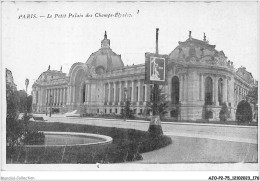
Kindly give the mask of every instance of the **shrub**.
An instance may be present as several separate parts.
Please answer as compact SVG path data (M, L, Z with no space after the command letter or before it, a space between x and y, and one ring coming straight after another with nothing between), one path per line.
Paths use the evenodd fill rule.
M95 147L73 146L59 147L47 147L35 148L16 147L14 154L13 159L17 163L93 163L116 163L133 161L142 159L141 153L151 151L169 145L172 139L166 136L151 137L148 132L138 130L130 129L126 129L85 125L58 123L36 122L30 122L29 125L30 131L59 131L91 133L97 134L101 134L109 136L113 138L113 142L108 145L98 145ZM10 156L6 158L10 163Z
M236 112L236 119L238 122L239 123L251 122L252 120L252 109L250 105L247 101L243 100L238 104Z
M45 136L43 132L31 131L29 131L24 135L23 144L28 145L40 145L44 144L45 138Z
M130 109L131 103L128 98L125 103L125 105L123 111L122 113L121 111L121 117L123 117L125 119L133 119L134 117L134 115L133 110Z
M223 102L222 107L219 114L219 118L221 122L226 122L228 117L229 117L229 111L226 103L224 103Z

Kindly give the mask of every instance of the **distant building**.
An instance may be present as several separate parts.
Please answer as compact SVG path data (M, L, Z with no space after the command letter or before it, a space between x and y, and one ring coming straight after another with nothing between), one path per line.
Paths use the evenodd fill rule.
M121 56L112 51L110 47L110 41L105 33L104 38L101 42L101 48L96 52L92 53L85 63L78 62L73 64L69 72L68 77L64 72L49 69L41 74L37 80L33 85L33 100L34 112L43 113L51 107L60 112L69 112L75 110L80 114L89 113L99 114L103 113L107 114L111 113L120 114L126 98L130 99L132 103L132 107L135 113L140 115L146 112L146 105L150 98L151 85L144 84L145 70L144 64L129 66L124 66ZM247 72L245 68L241 67L236 70L234 69L233 62L229 61L223 51L217 51L214 45L210 45L205 36L203 40L194 39L190 33L188 39L177 46L169 55L169 61L167 67L168 75L167 79L168 83L164 88L165 92L169 95L169 99L172 103L171 110L168 114L168 117L174 119L193 120L202 119L219 120L219 112L223 103L227 104L231 112L231 119L235 120L235 115L236 107L240 101L244 99L250 89L255 83L251 73Z

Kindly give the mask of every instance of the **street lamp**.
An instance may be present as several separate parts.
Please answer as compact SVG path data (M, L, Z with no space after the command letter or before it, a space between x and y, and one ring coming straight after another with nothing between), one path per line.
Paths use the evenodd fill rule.
M26 93L26 103L25 112L25 116L27 116L27 90L29 83L29 79L27 78L25 79Z

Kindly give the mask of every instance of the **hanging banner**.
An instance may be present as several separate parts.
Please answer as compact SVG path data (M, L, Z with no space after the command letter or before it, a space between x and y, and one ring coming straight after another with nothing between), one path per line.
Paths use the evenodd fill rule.
M145 84L165 84L167 83L166 79L167 77L167 73L166 66L168 62L168 55L160 55L152 53L145 53Z

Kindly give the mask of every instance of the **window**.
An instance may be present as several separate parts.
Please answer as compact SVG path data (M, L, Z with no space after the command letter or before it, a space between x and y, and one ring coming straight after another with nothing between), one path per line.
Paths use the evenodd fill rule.
M140 87L136 87L136 101L140 101L138 99L138 88Z
M133 100L132 99L132 87L130 87L129 94L129 101Z
M221 77L218 81L218 97L219 105L222 105L223 103L223 80Z
M153 86L151 85L150 85L150 100L153 100L153 92L152 94L153 90Z
M211 77L207 77L205 80L205 105L212 105L213 99L213 82Z
M146 89L145 91L145 86L143 86L143 103L145 100L145 95L146 97L145 93Z
M85 101L85 93L86 95L85 88L86 87L83 83L82 92L82 103L86 102Z
M179 78L176 76L175 75L172 79L171 95L172 103L174 104L178 104L179 102L179 84L180 86Z

